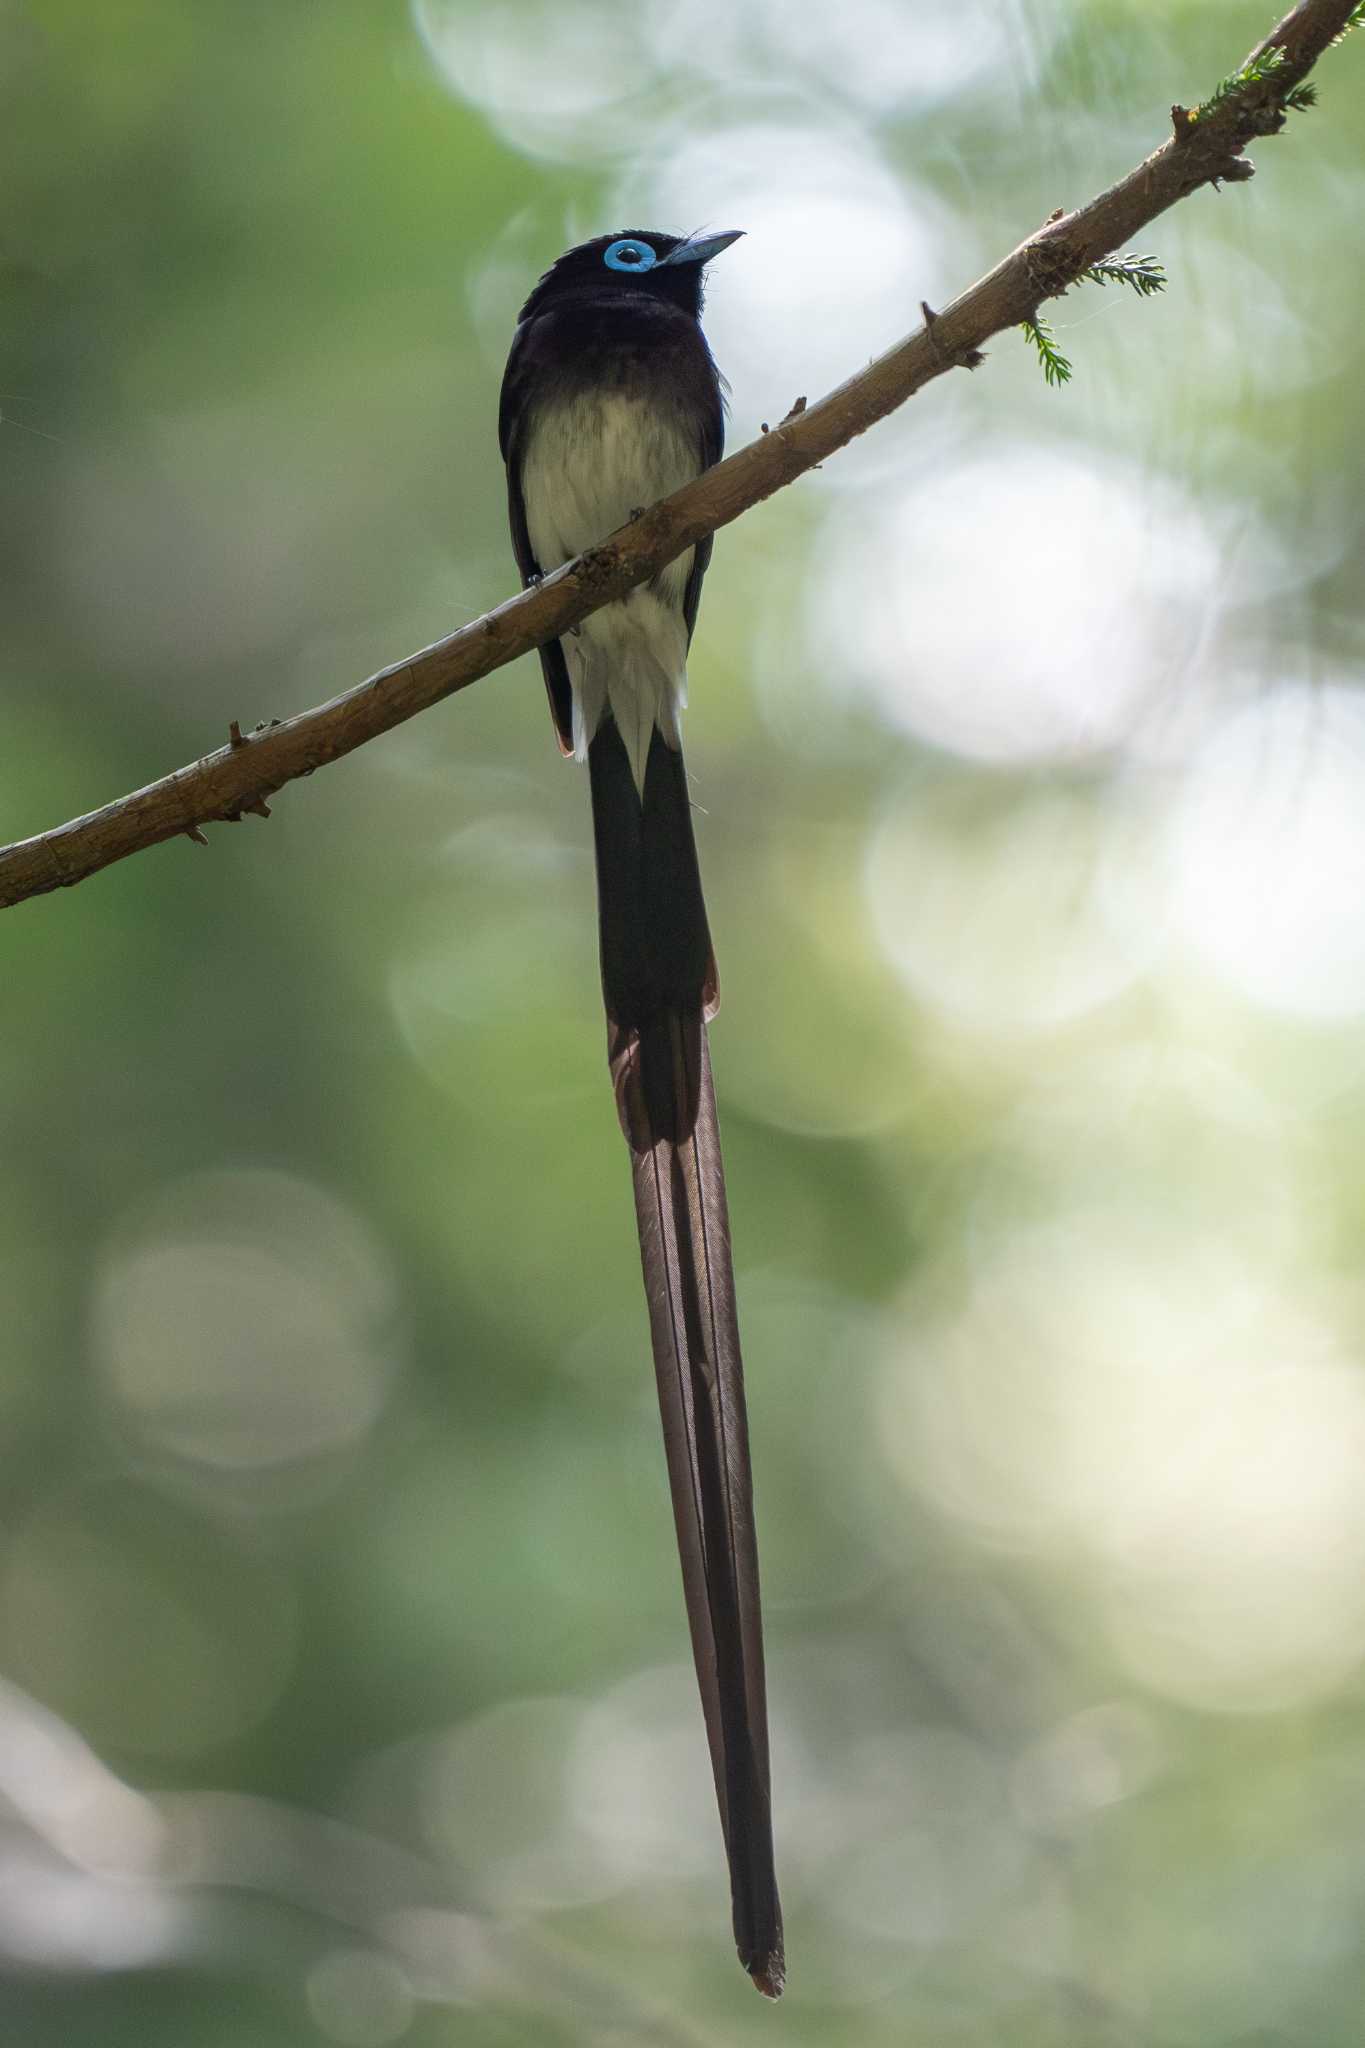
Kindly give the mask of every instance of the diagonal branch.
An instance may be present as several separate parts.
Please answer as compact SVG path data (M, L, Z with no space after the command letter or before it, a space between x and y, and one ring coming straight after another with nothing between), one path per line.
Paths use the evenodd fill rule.
M1284 127L1286 99L1360 11L1354 0L1300 0L1212 98L1194 111L1172 108L1172 136L1119 182L1077 211L1057 214L965 292L902 341L813 407L799 403L782 423L543 581L444 639L319 706L243 736L234 724L228 745L88 815L0 850L0 908L78 881L141 849L182 834L201 839L203 824L268 813L267 798L291 780L310 774L572 627L587 614L651 577L690 546L821 463L948 369L978 365L982 346L994 333L1032 319L1041 302L1060 295L1153 219L1203 185L1246 180L1254 168L1241 152L1252 139Z

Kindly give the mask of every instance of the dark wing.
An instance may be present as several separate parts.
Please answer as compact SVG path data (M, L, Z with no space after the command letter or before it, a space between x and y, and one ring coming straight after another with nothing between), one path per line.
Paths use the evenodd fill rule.
M521 486L522 444L534 377L534 351L526 345L532 322L524 322L517 328L502 384L499 419L499 444L507 468L509 523L514 551L524 585L532 583L543 573L531 547ZM539 653L559 749L566 755L574 751L572 724L572 691L561 643L557 639L540 647Z
M698 399L702 399L701 467L705 470L721 460L724 447L724 392L727 388L715 367L703 338L702 347L707 375L696 391ZM684 610L689 646L695 627L704 577L712 556L712 536L708 535L695 547L693 563L684 594Z

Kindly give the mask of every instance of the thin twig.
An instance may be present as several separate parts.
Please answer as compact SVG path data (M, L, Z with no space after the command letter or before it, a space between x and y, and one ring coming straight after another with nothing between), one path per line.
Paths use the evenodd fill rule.
M700 540L815 467L950 368L976 366L983 344L996 333L1034 321L1040 304L1061 294L1163 212L1204 185L1245 180L1253 171L1241 151L1252 138L1283 126L1285 101L1357 12L1353 0L1299 0L1209 103L1194 110L1174 108L1171 137L1118 183L1075 212L1057 214L968 290L819 403L791 412L781 424L533 587L442 640L317 707L244 735L234 728L229 745L129 795L48 832L0 849L0 907L73 883L141 849L183 834L199 840L204 824L266 813L265 800L285 784L330 763L546 641L560 637L599 606L620 597ZM1284 55L1268 67L1263 60L1272 49Z

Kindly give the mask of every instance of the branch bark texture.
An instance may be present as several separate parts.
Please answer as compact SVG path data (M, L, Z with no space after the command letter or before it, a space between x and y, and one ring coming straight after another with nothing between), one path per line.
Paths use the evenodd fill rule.
M234 724L226 746L80 818L0 850L0 908L79 881L128 855L181 834L201 839L204 824L268 814L267 799L290 781L312 773L568 629L594 610L651 577L683 551L818 465L950 368L977 366L986 340L1033 317L1041 303L1065 292L1088 267L1129 244L1139 230L1201 186L1251 177L1245 146L1285 125L1284 99L1349 23L1355 0L1299 0L1240 67L1276 47L1285 54L1271 76L1245 84L1206 110L1173 109L1171 137L1118 182L1077 211L1056 215L938 314L924 308L924 324L817 404L798 403L780 424L543 581L459 630L317 707L243 735Z

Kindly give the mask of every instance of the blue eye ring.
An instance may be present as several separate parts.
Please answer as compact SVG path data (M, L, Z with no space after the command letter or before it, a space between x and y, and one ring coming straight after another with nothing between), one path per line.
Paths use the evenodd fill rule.
M658 260L656 253L648 244L636 238L630 237L616 240L603 251L603 261L607 268L626 273L642 273L651 269Z

